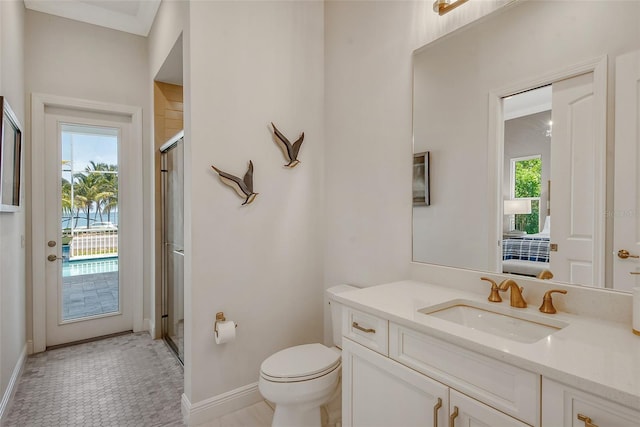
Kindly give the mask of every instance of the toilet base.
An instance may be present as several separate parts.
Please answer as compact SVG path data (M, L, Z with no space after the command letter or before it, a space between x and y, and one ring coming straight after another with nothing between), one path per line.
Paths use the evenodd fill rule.
M321 427L321 406L302 408L296 405L297 406L276 405L272 423L272 427Z

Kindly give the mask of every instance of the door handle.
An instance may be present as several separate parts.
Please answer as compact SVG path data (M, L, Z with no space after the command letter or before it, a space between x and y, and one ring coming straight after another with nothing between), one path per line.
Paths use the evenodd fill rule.
M54 254L49 254L47 258L48 261L53 262L59 259L63 259Z
M621 259L634 258L640 258L640 256L636 255L631 255L630 252L624 249L622 249L617 252L617 256Z

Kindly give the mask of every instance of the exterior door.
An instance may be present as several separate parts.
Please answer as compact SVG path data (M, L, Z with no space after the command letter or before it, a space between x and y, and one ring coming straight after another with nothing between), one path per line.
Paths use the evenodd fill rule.
M555 279L560 281L600 286L604 283L603 236L604 224L602 213L604 209L604 151L605 101L604 95L597 90L594 83L594 72L552 83L552 111L553 131L551 143L551 193L550 200L551 224L551 238L550 267Z
M638 127L640 123L640 50L618 57L616 61L615 128L615 170L614 193L614 211L611 215L613 222L613 281L615 289L630 291L634 286L640 286L640 231L640 186L637 173L640 168L640 131Z
M94 114L89 116L66 111L45 114L45 207L46 263L45 272L46 294L46 347L134 329L131 302L132 289L126 277L126 263L120 263L122 251L126 252L121 235L127 232L127 217L122 208L123 190L126 194L127 174L121 173L121 149L130 139L130 124L120 117Z

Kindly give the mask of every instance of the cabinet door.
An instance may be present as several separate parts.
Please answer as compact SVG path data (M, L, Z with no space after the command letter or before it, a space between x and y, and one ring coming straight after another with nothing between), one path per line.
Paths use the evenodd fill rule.
M347 339L343 339L342 365L343 397L343 426L348 427L387 427L391 426L414 427L447 427L448 387L447 387Z
M529 427L528 425L490 407L464 395L452 389L450 391L450 416L452 420L451 427Z
M559 383L543 377L542 392L542 422L543 427L563 426L568 427L590 427L589 422L592 426L607 427L627 427L639 425L640 412L631 409Z

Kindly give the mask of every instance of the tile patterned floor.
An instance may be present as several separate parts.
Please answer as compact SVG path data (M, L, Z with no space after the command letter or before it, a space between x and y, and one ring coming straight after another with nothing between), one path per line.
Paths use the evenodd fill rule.
M118 275L118 271L112 272L88 274L73 276L63 277L63 317L65 320L74 319L118 311L119 296Z
M10 427L72 427L76 426L137 427L183 426L181 419L180 404L183 387L183 368L162 340L151 340L147 332L143 332L52 350L29 357L12 403L3 426Z

